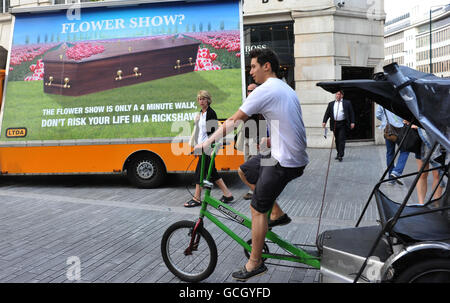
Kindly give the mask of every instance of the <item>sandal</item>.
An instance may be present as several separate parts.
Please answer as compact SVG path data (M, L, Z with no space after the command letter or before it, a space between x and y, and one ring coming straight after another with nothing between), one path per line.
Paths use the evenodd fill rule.
M193 199L191 199L191 200L185 203L184 206L185 207L189 208L199 206L201 205L201 202L197 201Z

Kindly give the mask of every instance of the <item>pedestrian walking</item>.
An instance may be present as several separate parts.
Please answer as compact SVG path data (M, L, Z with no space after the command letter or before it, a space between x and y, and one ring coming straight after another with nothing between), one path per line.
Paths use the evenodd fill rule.
M199 90L197 97L198 104L202 108L195 118L195 124L193 136L197 144L200 144L206 141L218 128L217 114L211 107L212 99L210 93L204 90ZM195 173L196 187L194 197L183 205L186 207L193 207L201 205L201 189L200 185L201 167L201 156L199 159ZM216 183L218 187L222 190L223 194L222 198L219 200L225 203L232 202L234 199L230 191L218 173L214 164L211 176L211 180ZM205 155L205 164L203 174L205 177L211 158L207 155Z
M381 105L377 105L376 118L381 121L380 129L384 131L388 124L396 128L402 128L404 125L402 119L394 114L388 110L384 109ZM397 163L390 168L388 174L389 178L394 178L398 177L402 175L409 156L409 151L400 151ZM395 154L396 143L386 138L385 137L386 153L386 165L389 166ZM403 185L403 182L398 179L388 182L392 185L396 184Z
M337 153L336 160L342 161L345 153L345 147L347 135L355 126L355 117L352 105L350 101L343 99L344 95L344 91L338 91L335 96L335 100L329 103L323 118L322 126L324 129L329 118L330 120L330 129L334 134Z

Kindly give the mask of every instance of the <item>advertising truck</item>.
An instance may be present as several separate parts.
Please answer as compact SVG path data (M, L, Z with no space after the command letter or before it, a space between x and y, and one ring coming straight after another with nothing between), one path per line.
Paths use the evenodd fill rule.
M134 186L146 188L159 186L167 174L194 170L192 150L188 143L199 107L196 100L198 90L208 90L212 96L212 105L219 119L226 119L238 109L243 99L243 60L241 56L242 20L240 0L223 1L112 1L13 9L13 22L0 117L0 174L5 175L71 174L126 174ZM235 171L243 161L243 155L228 144L217 158L217 171Z

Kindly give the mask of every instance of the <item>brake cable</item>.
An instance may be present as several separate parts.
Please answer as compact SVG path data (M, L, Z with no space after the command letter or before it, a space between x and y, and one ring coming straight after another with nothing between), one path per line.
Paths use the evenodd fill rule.
M315 242L317 246L318 244L318 240L320 229L321 222L323 211L328 181L330 168L332 151L333 151L333 143L335 138L336 124L336 120L335 118L334 125L333 134L331 142L331 145L329 154L328 165L326 173L325 182L322 198L321 207L320 209L319 220L316 235L316 240Z

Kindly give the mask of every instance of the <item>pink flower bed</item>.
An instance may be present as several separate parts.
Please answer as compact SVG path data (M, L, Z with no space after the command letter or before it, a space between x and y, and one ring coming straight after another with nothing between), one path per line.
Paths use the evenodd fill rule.
M195 71L202 71L219 70L222 68L221 67L212 63L217 58L217 54L209 52L211 51L207 48L200 48L200 46L197 55L196 64L194 70Z
M224 31L220 32L194 33L186 33L185 35L200 41L205 45L213 46L216 49L224 49L231 53L232 52L237 52L235 57L240 57L240 36L239 31ZM199 48L197 56L196 65L194 70L197 71L220 70L221 68L220 66L212 63L217 59L217 54L213 53L212 54L208 48Z
M14 47L11 53L10 64L9 70L13 72L15 66L21 65L22 63L34 61L36 57L42 56L46 52L57 45L56 43L50 43L52 44L32 45ZM25 77L24 81L32 81L43 80L44 74L44 64L42 59L38 59L36 63L29 66L30 72L34 73L30 76Z
M217 49L225 49L229 52L240 52L240 36L239 31L222 31L220 32L193 33L186 33L185 35L201 41L204 44L210 45Z
M77 43L76 45L70 48L66 51L66 54L67 58L79 61L85 58L88 58L92 56L97 54L102 53L106 50L104 46L99 44L85 43Z
M44 64L42 59L39 59L36 64L32 64L29 68L32 73L33 71L33 74L34 75L25 77L24 81L36 81L43 80L44 78Z
M14 71L14 66L17 66L26 62L31 62L35 60L35 58L44 55L49 50L59 44L56 43L50 43L52 44L32 45L14 47L11 54L10 65L10 71ZM89 57L104 51L104 47L101 45L96 45L89 43L77 43L74 47L68 48L66 52L66 56L71 59L78 60ZM43 80L44 76L44 64L42 59L38 59L36 64L30 64L29 69L33 74L24 78L24 81L36 81Z
M57 45L58 44L52 43L54 44L32 45L22 46L18 47L14 47L11 53L10 66L14 66L22 64L24 62L28 62L33 61L36 57L41 56L50 49Z

